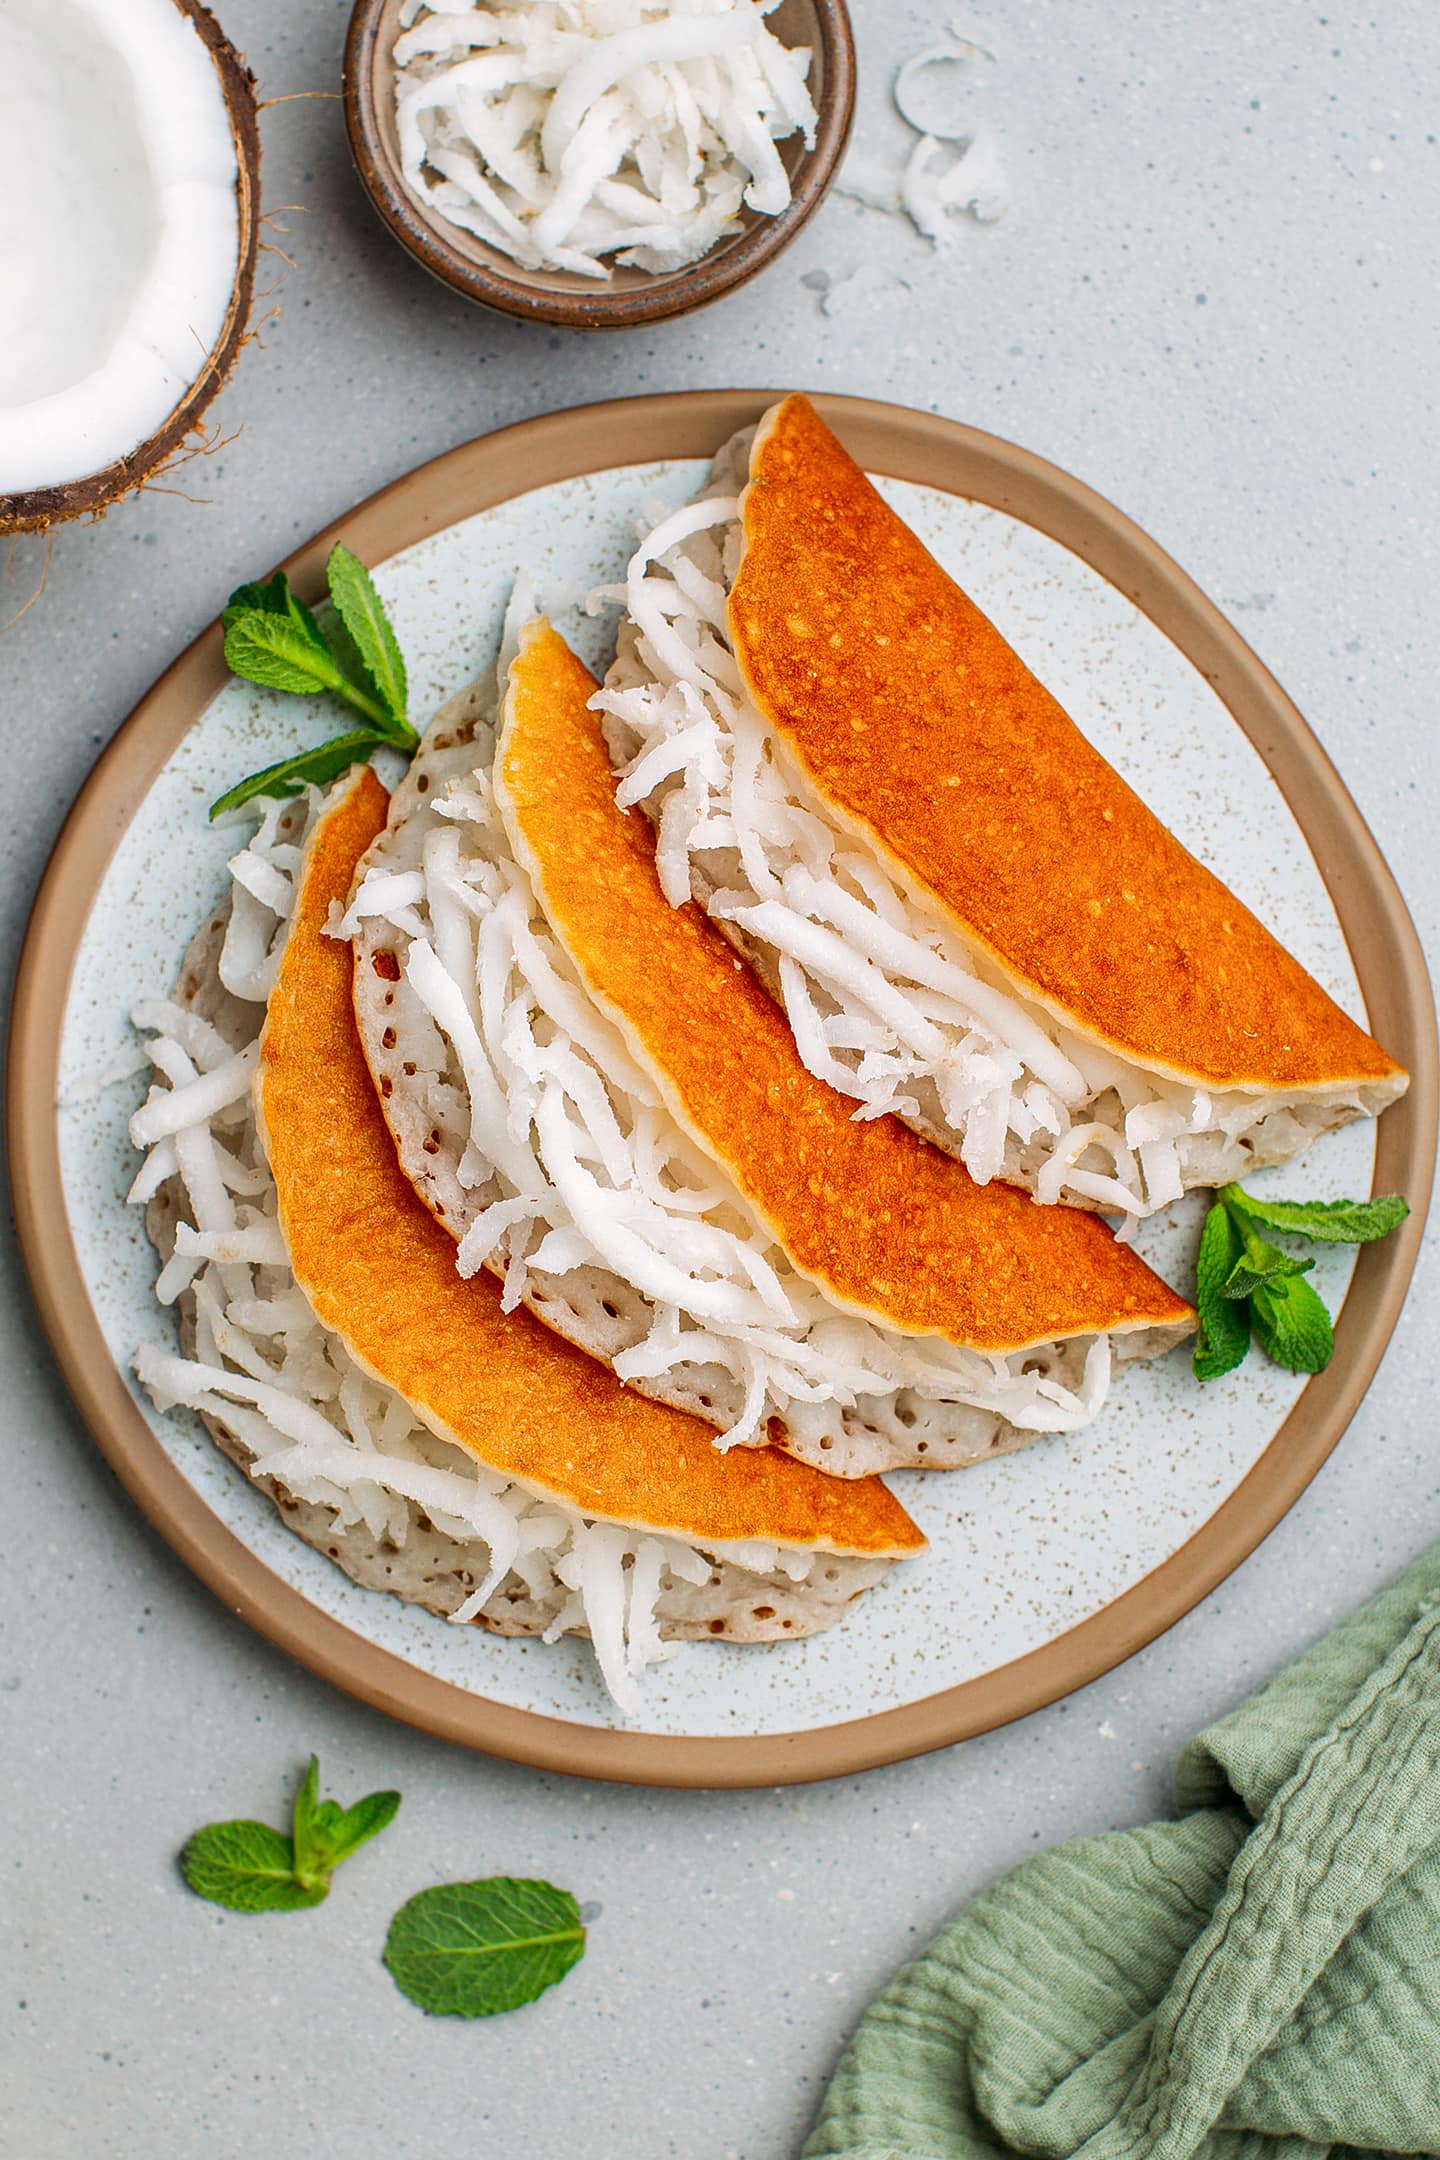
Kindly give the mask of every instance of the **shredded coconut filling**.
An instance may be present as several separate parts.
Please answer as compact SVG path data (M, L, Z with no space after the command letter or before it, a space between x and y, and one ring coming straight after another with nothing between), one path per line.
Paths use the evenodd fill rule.
M623 590L594 598L623 598L629 619L615 664L596 699L620 778L618 802L643 805L656 825L658 874L672 906L697 896L716 921L733 928L781 997L807 1069L857 1102L856 1116L902 1115L957 1154L978 1184L999 1177L1026 1185L1045 1203L1069 1202L1140 1218L1168 1205L1193 1186L1215 1187L1294 1154L1321 1130L1382 1107L1389 1094L1362 1085L1304 1099L1259 1091L1211 1091L1150 1073L1085 1040L1007 985L918 892L905 889L856 837L836 829L744 690L729 640L726 603L743 545L737 493L718 490L662 519L634 553ZM741 477L737 450L716 469Z
M236 1049L207 1019L167 999L146 999L132 1015L157 1077L130 1128L135 1144L149 1151L127 1198L144 1204L167 1179L179 1178L191 1219L177 1228L175 1251L157 1279L156 1296L167 1307L188 1290L193 1300L195 1348L189 1357L149 1342L136 1355L135 1370L160 1411L181 1405L224 1422L252 1455L251 1476L272 1478L297 1498L332 1509L341 1528L358 1523L399 1550L427 1522L454 1544L474 1586L451 1618L458 1622L504 1613L507 1600L523 1594L551 1614L544 1639L588 1631L607 1687L627 1715L640 1709L639 1676L677 1646L660 1638L657 1609L683 1585L711 1584L717 1569L804 1585L819 1569L832 1585L864 1587L884 1570L875 1563L754 1541L699 1547L677 1537L592 1521L489 1470L466 1451L428 1430L403 1398L358 1367L294 1283L277 1217L277 1194L257 1134L250 1084L265 1007L254 999L254 1037ZM236 902L263 882L265 919L248 914L227 933L222 969L248 984L274 973L282 946L300 848L276 838L285 803L268 806L235 885ZM319 797L309 792L307 829L319 810ZM273 874L260 881L248 874L254 861Z
M426 799L437 820L422 843L423 907L397 909L387 919L411 935L403 960L404 979L451 1049L463 1084L468 1136L458 1178L475 1199L456 1257L464 1276L489 1263L505 1278L504 1303L518 1304L534 1277L598 1269L645 1300L651 1317L643 1338L615 1354L614 1369L624 1381L671 1379L702 1395L717 1367L732 1380L735 1411L719 1445L763 1445L772 1414L804 1436L822 1405L854 1406L902 1396L920 1405L964 1406L1027 1433L1075 1432L1097 1417L1109 1388L1111 1338L1092 1335L1000 1354L960 1347L937 1336L914 1337L842 1308L795 1267L728 1177L681 1128L608 1019L594 1006L513 857L484 766ZM376 866L362 880L334 935L354 928L396 876Z
M740 228L742 206L772 217L789 207L792 190L775 142L798 132L813 147L817 115L806 84L811 52L783 45L764 24L778 0L699 0L677 7L664 0L531 0L519 9L481 5L452 12L405 0L396 47L396 110L403 173L416 198L527 269L554 268L605 281L611 274L604 257L656 274L682 269Z

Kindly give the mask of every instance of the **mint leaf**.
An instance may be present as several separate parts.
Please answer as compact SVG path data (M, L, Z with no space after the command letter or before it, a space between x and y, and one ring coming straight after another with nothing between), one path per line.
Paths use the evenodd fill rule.
M325 690L353 697L355 693L317 632L312 638L305 624L266 611L242 608L236 611L226 631L224 647L226 663L234 673L263 686L306 696Z
M366 763L385 739L369 728L337 736L311 749L297 753L251 775L224 793L209 807L210 821L256 797L292 797L308 784L326 788L354 763Z
M189 1839L180 1856L180 1866L190 1888L209 1901L241 1913L302 1909L320 1903L327 1893L328 1883L306 1885L297 1880L293 1840L266 1825L246 1819L202 1827Z
M401 1794L394 1790L381 1790L366 1796L349 1808L341 1812L329 1835L332 1867L350 1857L358 1847L380 1833L392 1820L400 1805Z
M284 571L277 571L267 583L244 583L231 594L221 617L223 626L228 630L238 613L256 610L283 616L290 612L292 599Z
M330 691L360 712L375 730L413 748L415 738L412 730L397 731L373 690L355 682L340 666L312 616L295 601L292 612L284 616L256 608L226 610L230 618L224 641L225 659L232 672L262 686L301 695Z
M293 1833L297 1877L325 1876L370 1838L385 1828L399 1809L401 1795L389 1789L369 1795L347 1810L332 1800L320 1800L318 1758L313 1755L294 1804Z
M1261 1284L1275 1278L1311 1272L1315 1264L1313 1260L1299 1260L1256 1236L1242 1217L1238 1222L1242 1243L1242 1255L1223 1284L1223 1294L1231 1300L1247 1297ZM1236 1219L1233 1211L1227 1210L1232 1221Z
M1316 1373L1326 1368L1333 1353L1333 1328L1328 1311L1314 1288L1299 1275L1273 1278L1257 1287L1250 1301L1255 1332L1266 1352L1276 1363L1294 1372Z
M239 1912L301 1909L319 1904L328 1895L333 1869L392 1820L401 1802L398 1792L373 1793L346 1811L333 1801L319 1799L319 1759L312 1754L294 1803L291 1837L255 1821L241 1820L209 1825L195 1833L181 1852L180 1865L187 1882L200 1896Z
M527 2004L565 1976L585 1952L586 1934L574 1896L543 1881L499 1877L435 1887L415 1895L393 1916L382 1960L402 1993L428 2014L486 2017Z
M1198 1381L1219 1378L1242 1364L1250 1344L1250 1315L1248 1305L1226 1296L1226 1284L1243 1255L1243 1239L1227 1208L1218 1201L1207 1211L1198 1254L1196 1300L1200 1324L1191 1367Z
M417 739L406 718L408 690L406 670L400 646L368 570L351 551L337 543L327 562L327 579L333 604L385 709L389 724L397 739L412 747Z
M286 620L305 642L323 655L327 648L327 642L314 613L290 591L284 571L277 571L268 583L242 585L232 593L222 613L222 623L227 633L242 614L257 612Z
M1409 1216L1410 1209L1401 1195L1378 1196L1367 1201L1290 1201L1257 1197L1236 1186L1228 1186L1222 1196L1239 1211L1269 1228L1321 1242L1366 1243L1385 1237Z

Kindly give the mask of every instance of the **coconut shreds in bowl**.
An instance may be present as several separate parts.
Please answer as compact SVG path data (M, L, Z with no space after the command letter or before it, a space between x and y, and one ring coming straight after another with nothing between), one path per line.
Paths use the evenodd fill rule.
M783 45L764 23L777 0L534 0L520 8L476 7L456 13L405 0L396 48L396 108L402 167L407 184L422 205L498 249L525 270L555 269L605 281L613 261L659 275L685 268L741 229L742 209L775 217L791 204L790 180L775 143L798 132L813 148L817 116L807 84L811 53Z

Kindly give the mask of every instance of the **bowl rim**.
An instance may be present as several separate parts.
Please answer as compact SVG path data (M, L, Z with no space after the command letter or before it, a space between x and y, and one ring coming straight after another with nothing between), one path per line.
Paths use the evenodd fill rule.
M375 82L381 24L390 0L355 0L346 37L342 78L342 101L352 156L362 184L376 212L397 241L443 284L474 302L515 318L577 329L633 328L686 314L722 298L771 263L809 221L830 189L848 142L854 118L856 75L855 39L844 0L805 0L814 13L825 78L813 148L803 151L788 207L777 216L758 219L735 239L679 271L656 276L645 286L570 290L539 286L524 272L481 266L456 245L408 193L388 151L378 115Z

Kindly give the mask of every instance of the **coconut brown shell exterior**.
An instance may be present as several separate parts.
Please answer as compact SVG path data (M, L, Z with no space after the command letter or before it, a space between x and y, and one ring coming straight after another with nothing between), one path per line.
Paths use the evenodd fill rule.
M957 926L1018 987L1066 1022L1144 1067L1218 1088L1310 1089L1362 1082L1403 1083L1403 1069L1337 1005L1236 897L1178 841L1102 757L994 627L886 503L805 398L796 394L770 410L758 429L742 504L745 546L728 608L734 648L751 695L829 808Z
M386 792L366 767L320 821L306 850L292 924L262 1033L256 1091L260 1128L279 1196L279 1217L295 1276L318 1315L366 1370L404 1396L431 1427L493 1469L586 1515L710 1543L757 1539L788 1546L876 1557L918 1551L925 1538L879 1479L832 1480L769 1448L721 1453L703 1422L626 1390L611 1372L521 1309L502 1313L499 1286L485 1273L467 1281L456 1274L454 1245L415 1195L399 1167L354 1026L350 944L324 935L333 902L345 903L357 862L385 824Z
M598 1004L614 1018L679 1119L736 1184L799 1268L841 1305L892 1328L988 1351L1008 1351L1081 1334L1149 1326L1187 1331L1191 1309L1093 1214L1042 1206L1004 1182L978 1186L960 1164L890 1116L856 1121L850 1103L804 1068L783 1012L694 902L672 909L658 883L651 826L640 812L617 807L612 771L590 699L598 685L557 633L535 623L513 665L496 768L496 793L517 858L529 873L546 916Z
M139 488L183 448L202 416L228 379L248 334L259 245L261 151L254 77L202 0L173 0L179 11L190 19L212 59L226 103L236 150L239 250L230 303L218 337L202 372L160 428L123 458L90 475L57 486L0 495L0 536L40 530L83 516L100 516L115 502Z

